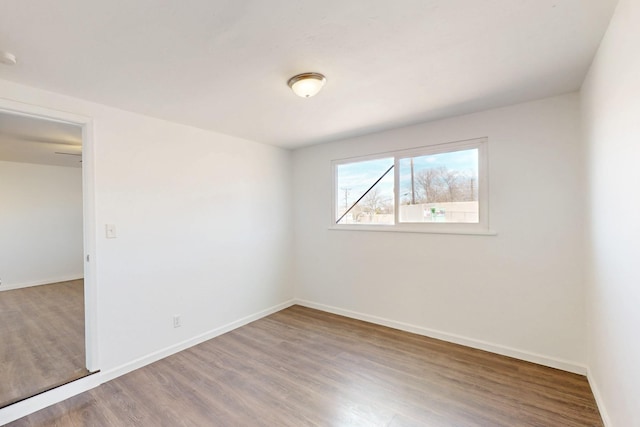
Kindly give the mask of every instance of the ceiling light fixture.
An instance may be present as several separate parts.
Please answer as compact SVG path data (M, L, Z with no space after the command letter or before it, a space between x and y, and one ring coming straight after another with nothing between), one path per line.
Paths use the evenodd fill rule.
M299 74L290 78L287 85L292 89L295 94L301 97L307 98L316 95L322 88L326 81L325 76L319 73L311 72Z
M0 63L7 65L15 65L17 62L15 55L9 52L1 51L0 49Z

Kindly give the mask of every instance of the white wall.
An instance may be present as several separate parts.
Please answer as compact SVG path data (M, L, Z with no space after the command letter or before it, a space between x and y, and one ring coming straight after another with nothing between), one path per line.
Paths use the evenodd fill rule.
M590 380L600 404L601 411L611 426L640 426L640 271L638 267L640 252L640 226L638 221L640 209L640 169L639 164L640 154L640 0L621 0L582 88L582 105L585 140L588 148L588 167L590 178L588 231L590 235L588 265L588 338Z
M583 195L585 190L579 134L579 99L577 93L301 149L294 151L295 249L297 295L309 305L357 316L571 370L585 372L585 347L583 269ZM498 236L475 236L329 230L332 193L330 160L385 151L488 136L491 226Z
M83 236L82 169L75 168L0 161L0 276L2 283L0 291L20 287L83 278Z
M288 151L240 139L159 120L0 80L0 97L93 118L95 193L95 213L97 225L96 252L94 256L98 290L99 366L105 373L134 362L288 301L293 297L290 274L291 230L291 163ZM104 224L116 224L118 238L105 239ZM174 329L172 323L174 313L182 316L183 327Z

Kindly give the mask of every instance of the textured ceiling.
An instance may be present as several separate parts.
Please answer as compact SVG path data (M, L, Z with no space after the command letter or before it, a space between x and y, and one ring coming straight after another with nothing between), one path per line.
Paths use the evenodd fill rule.
M616 0L328 0L322 2L303 0L108 0L3 0L0 4L0 48L18 56L17 66L0 66L0 78L144 114L288 148L292 148L374 131L578 90L616 5ZM309 99L296 98L285 84L289 76L309 70L326 74L328 81L321 94Z

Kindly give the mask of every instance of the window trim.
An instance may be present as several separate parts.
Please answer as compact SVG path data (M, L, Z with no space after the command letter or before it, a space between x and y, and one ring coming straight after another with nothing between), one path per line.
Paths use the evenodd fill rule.
M454 234L479 235L496 235L497 233L489 228L488 154L488 137L481 137L472 139L427 145L405 149L369 154L369 155L344 158L331 161L332 177L332 194L330 230L367 231L404 232L415 233ZM467 150L470 149L478 149L478 195L479 223L419 223L399 222L400 191L398 187L400 170L399 165L401 159ZM379 159L392 157L394 161L394 224L336 224L337 200L337 171L339 165Z

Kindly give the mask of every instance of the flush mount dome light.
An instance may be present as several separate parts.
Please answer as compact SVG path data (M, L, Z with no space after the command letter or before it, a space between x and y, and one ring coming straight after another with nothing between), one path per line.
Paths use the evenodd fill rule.
M311 72L299 74L290 78L288 82L288 85L296 95L307 98L316 95L322 88L326 81L325 76L319 73Z

